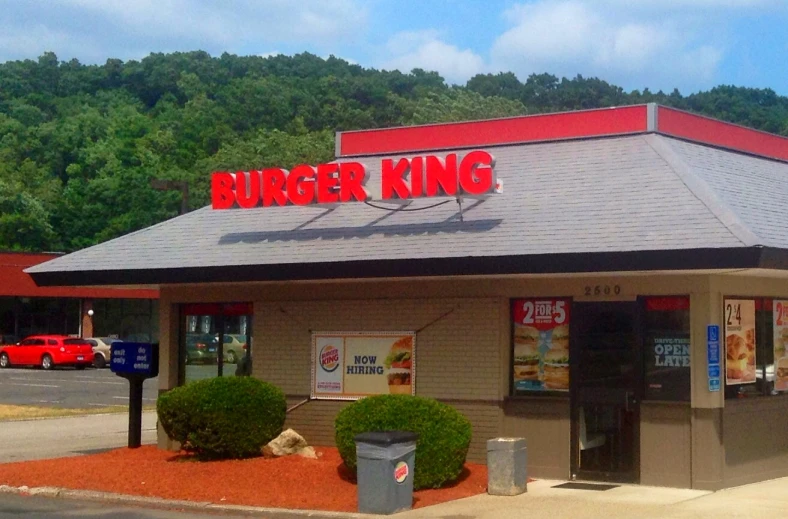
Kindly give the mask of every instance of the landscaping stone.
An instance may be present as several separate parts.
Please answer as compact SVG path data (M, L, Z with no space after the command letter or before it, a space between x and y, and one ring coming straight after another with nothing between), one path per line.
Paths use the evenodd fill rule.
M306 458L315 459L317 458L314 448L308 445L305 439L295 431L291 429L287 429L276 438L263 447L262 452L263 456L267 458L274 458L296 454Z

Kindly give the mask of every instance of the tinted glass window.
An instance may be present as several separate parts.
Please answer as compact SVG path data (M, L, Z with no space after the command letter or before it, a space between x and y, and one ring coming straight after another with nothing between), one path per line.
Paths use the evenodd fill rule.
M650 400L689 401L691 373L690 366L690 320L689 297L653 297L645 299L644 332L645 398Z
M48 341L47 341L49 345L55 345L55 347L58 343L58 341L54 339L48 339Z
M182 307L182 327L181 342L182 354L181 381L185 382L218 376L251 375L252 352L250 347L252 338L251 314L253 309L250 303L240 304L189 304Z
M783 363L788 366L788 358L785 353L788 348L788 309L786 305L786 299L771 299L751 298L755 304L755 331L754 358L752 362L754 369L754 378L748 383L725 386L725 398L741 398L763 396L784 395L788 394L788 380L785 376L785 370L778 369Z
M34 339L31 344L35 346L43 346L46 344L44 339Z
M91 343L82 339L66 339L62 342L66 345L90 345Z

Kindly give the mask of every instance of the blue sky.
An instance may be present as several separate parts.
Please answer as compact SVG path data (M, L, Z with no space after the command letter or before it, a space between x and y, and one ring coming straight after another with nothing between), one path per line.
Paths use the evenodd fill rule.
M788 0L299 0L0 0L0 61L35 58L45 51L54 51L61 60L76 58L85 63L103 63L107 58L140 59L152 52L204 50L215 56L227 51L239 55L310 52L322 56L335 55L367 67L407 70L417 67L439 71L449 82L463 84L476 73L512 71L523 81L532 73L548 72L559 76L596 76L625 88L692 92L723 84L768 88L788 96Z

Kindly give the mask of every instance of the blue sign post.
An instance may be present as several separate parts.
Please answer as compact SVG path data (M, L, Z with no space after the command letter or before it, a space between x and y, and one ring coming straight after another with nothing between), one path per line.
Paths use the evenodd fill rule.
M707 350L708 372L708 387L710 392L719 392L721 385L720 354L720 329L718 325L707 325Z
M141 444L142 414L142 404L143 384L146 379L156 377L159 369L159 344L116 342L111 345L110 364L111 371L117 375L129 380L129 425L128 448L138 448Z

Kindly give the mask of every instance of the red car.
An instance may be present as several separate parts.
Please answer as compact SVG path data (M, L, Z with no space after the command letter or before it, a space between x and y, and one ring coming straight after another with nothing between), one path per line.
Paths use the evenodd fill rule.
M0 368L6 368L10 366L21 366L25 365L38 366L46 370L52 369L56 366L73 366L79 369L83 369L93 363L94 357L91 344L82 339L59 335L40 335L28 337L15 345L6 345L0 346Z

